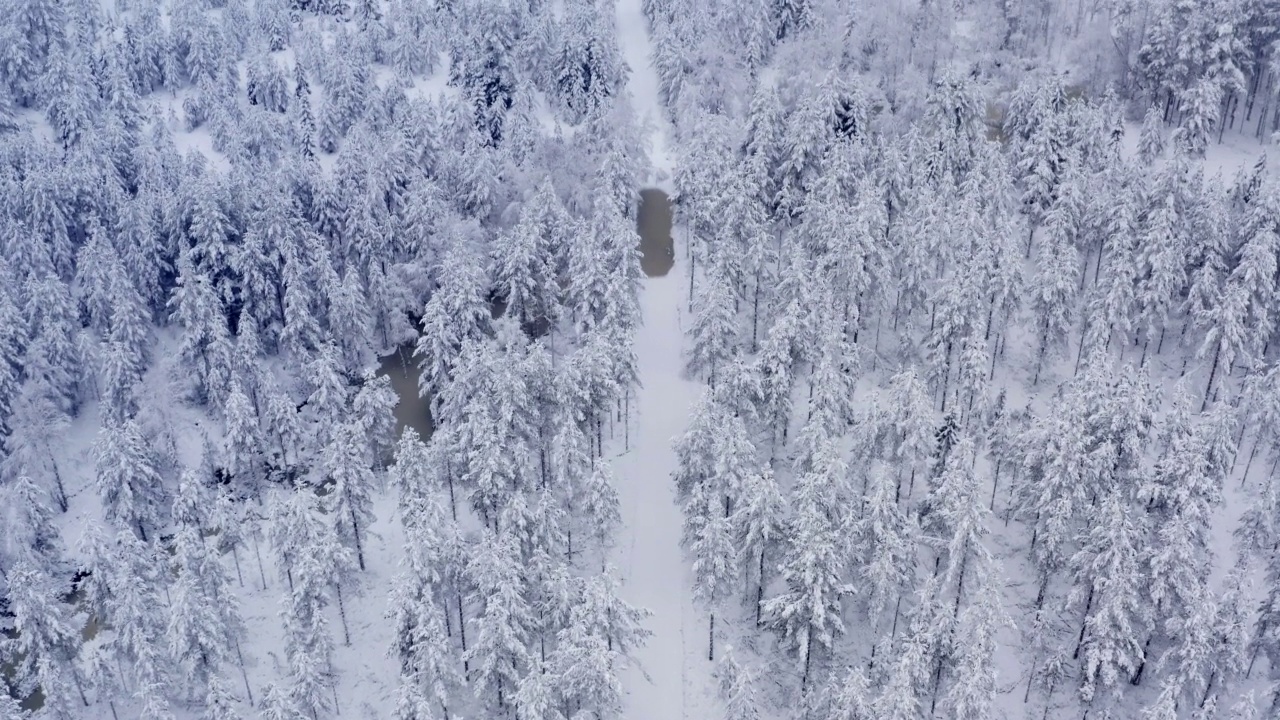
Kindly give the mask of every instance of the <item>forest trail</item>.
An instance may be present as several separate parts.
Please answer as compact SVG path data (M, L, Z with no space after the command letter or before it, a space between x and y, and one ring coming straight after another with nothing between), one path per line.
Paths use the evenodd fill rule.
M631 450L615 460L623 522L613 560L622 575L623 595L628 602L653 612L646 624L653 634L636 654L637 665L622 676L626 695L624 717L630 720L681 720L704 717L708 667L705 658L706 626L691 604L690 578L679 543L682 520L674 495L672 476L676 461L671 442L685 427L691 404L700 390L697 384L683 379L680 273L674 271L663 277L644 278L640 294L643 323L635 338L640 384L636 400ZM650 61L651 45L639 0L619 0L616 7L619 44L631 71L628 84L634 109L648 136L650 160L654 171L644 182L670 190L669 126L659 100L657 75Z
M615 460L624 525L614 559L623 577L622 594L627 601L654 613L646 624L653 634L637 653L638 671L633 670L623 679L627 694L625 716L631 720L683 720L702 716L690 710L700 705L687 696L701 688L701 672L690 673L690 664L705 665L705 625L690 605L690 579L679 544L682 522L671 478L676 462L672 439L683 430L697 386L682 379L681 332L678 321L681 299L679 275L645 279L640 297L644 321L635 338L641 385L637 398L637 412L631 450Z

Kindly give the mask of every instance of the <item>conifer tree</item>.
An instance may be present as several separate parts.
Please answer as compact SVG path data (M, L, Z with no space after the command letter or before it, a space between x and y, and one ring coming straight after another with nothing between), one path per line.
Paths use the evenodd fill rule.
M171 601L168 631L170 651L182 666L192 695L203 698L216 693L222 668L235 658L244 669L238 643L245 633L239 609L238 597L232 592L226 570L219 557L218 546L205 541L204 532L214 527L206 514L209 498L201 492L195 474L185 473L175 506L186 506L192 511L177 519L178 528L174 538L174 580L169 593ZM253 697L245 676L246 693Z
M523 581L513 538L508 534L500 535L487 531L467 566L467 572L483 609L476 621L477 633L465 656L470 664L476 696L483 704L501 713L512 700L531 659L528 646L530 621L529 610L522 592Z
M804 668L802 685L806 684L816 647L830 648L845 627L840 613L842 598L853 590L844 575L845 560L840 537L841 528L836 514L837 486L848 473L832 442L820 447L809 468L801 475L793 498L791 527L794 534L781 563L784 588L781 594L765 601L764 612L768 623L800 657Z
M1082 665L1081 694L1085 701L1091 700L1099 688L1109 689L1135 672L1144 658L1141 637L1147 625L1147 609L1141 599L1140 540L1142 531L1141 518L1133 518L1120 491L1113 491L1101 500L1099 517L1071 562L1074 585L1069 597L1072 607L1082 607L1084 614L1077 650Z
M739 663L731 646L726 646L717 667L717 672L721 697L725 704L724 720L759 720L760 710L755 687L756 679L752 672Z
M332 710L336 701L336 671L333 665L334 645L325 611L334 595L341 600L339 580L354 563L349 551L340 543L312 490L304 487L287 498L273 498L271 536L279 568L289 581L289 588L281 600L281 612L285 633L285 647L290 685L286 691L290 704L306 716L317 717Z
M750 474L743 485L731 519L735 530L735 536L745 576L750 577L754 574L756 585L754 600L756 623L760 623L765 585L770 581L766 571L775 564L770 562L772 555L781 544L785 527L784 522L785 502L770 468L766 467L762 471Z
M107 519L121 527L126 527L136 531L145 543L149 534L159 528L166 496L162 481L151 452L136 420L128 419L122 423L103 427L94 446L95 471L98 491L101 497Z
M69 423L66 415L47 394L40 392L39 386L29 381L21 387L8 418L11 429L0 444L4 452L0 456L0 478L13 485L25 480L47 491L60 510L65 512L69 507L69 500L57 459L59 439L63 437Z
M15 673L17 687L21 695L28 696L39 686L45 698L44 714L59 720L69 720L75 716L73 708L77 699L87 707L80 670L76 660L81 639L72 623L71 609L59 599L56 587L48 569L39 567L27 559L20 559L9 574L9 605L17 638L13 645L18 660Z
M328 495L329 513L333 519L336 534L354 553L361 570L365 570L363 537L374 518L372 510L372 493L374 489L374 475L369 463L364 436L353 422L340 424L328 445L323 449L321 465L327 479L333 483Z
M155 569L154 549L141 541L129 530L121 530L112 541L105 538L97 528L90 528L82 542L85 551L87 576L82 589L99 622L108 624L117 631L106 649L118 664L127 663L132 667L132 676L136 689L134 693L142 703L144 716L151 718L167 718L172 716L169 707L172 677L164 648L166 609L161 600L162 576Z
M685 519L681 542L691 559L694 576L694 597L705 605L710 612L709 629L708 660L714 660L716 612L724 598L730 595L738 562L738 550L735 546L731 519L723 509L721 497L710 478L693 485L683 507Z

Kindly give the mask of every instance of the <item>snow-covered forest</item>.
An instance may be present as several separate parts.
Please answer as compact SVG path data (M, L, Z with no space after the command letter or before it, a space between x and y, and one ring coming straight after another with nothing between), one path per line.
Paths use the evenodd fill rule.
M1280 6L1269 0L88 0L0 1L0 720L331 720L981 720L1001 718L1250 719L1280 717L1280 241L1280 181L1264 157L1280 127Z

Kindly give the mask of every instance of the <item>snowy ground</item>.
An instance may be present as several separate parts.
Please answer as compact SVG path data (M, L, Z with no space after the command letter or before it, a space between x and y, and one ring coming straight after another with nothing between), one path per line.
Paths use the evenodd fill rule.
M674 270L666 276L645 278L640 295L643 323L635 338L640 380L637 419L631 449L615 460L624 525L617 542L614 561L622 575L624 599L653 613L647 625L653 634L637 654L637 664L623 678L626 694L625 717L631 720L679 720L712 718L715 705L710 663L706 660L707 614L692 605L691 576L679 545L682 517L675 500L672 476L676 461L671 442L684 429L691 405L701 391L699 384L683 379L681 306L684 302L680 273ZM659 103L657 78L650 60L650 43L639 0L621 0L617 6L618 33L622 52L631 70L629 85L633 105L646 129L654 173L649 181L669 191L674 159L669 146L670 131Z

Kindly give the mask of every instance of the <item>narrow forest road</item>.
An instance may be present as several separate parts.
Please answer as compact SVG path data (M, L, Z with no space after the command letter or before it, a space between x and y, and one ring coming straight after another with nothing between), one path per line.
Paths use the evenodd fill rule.
M627 694L625 718L629 720L703 720L689 709L703 704L686 697L704 684L696 681L704 672L690 673L690 663L705 663L705 623L699 623L690 604L690 579L679 543L683 518L676 504L672 476L676 460L671 441L684 427L697 386L681 379L681 332L677 321L681 300L679 275L671 274L665 277L646 279L640 296L644 321L635 338L641 384L631 450L615 460L623 522L615 559L623 579L623 596L627 601L654 613L646 624L653 634L636 654L640 672L632 670L623 679Z
M637 664L623 676L625 699L624 717L630 720L703 720L709 667L705 657L706 628L691 604L690 578L679 543L683 518L675 502L672 475L676 460L671 442L685 428L691 405L701 388L683 379L681 307L684 298L678 269L664 277L644 278L640 296L643 323L635 338L640 386L636 400L631 450L615 460L623 523L613 560L622 576L624 599L653 613L646 625L653 634L636 655ZM659 101L657 77L650 58L651 43L639 0L618 0L616 7L618 38L623 55L631 70L628 87L636 114L648 134L650 159L654 173L645 183L670 191L671 158L668 141L670 129Z

